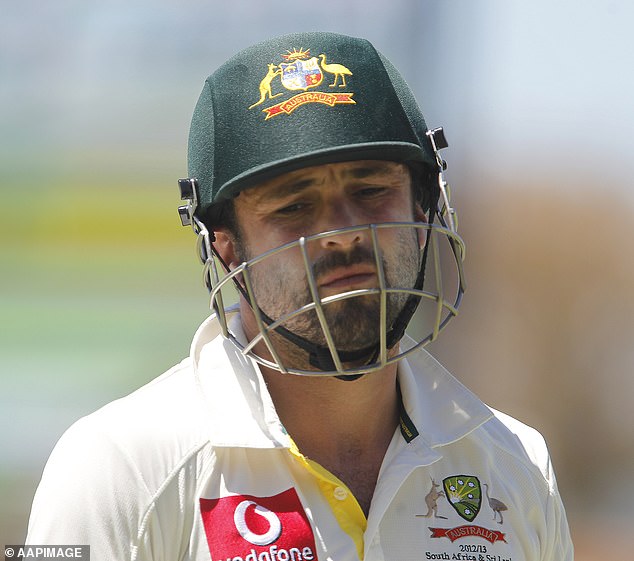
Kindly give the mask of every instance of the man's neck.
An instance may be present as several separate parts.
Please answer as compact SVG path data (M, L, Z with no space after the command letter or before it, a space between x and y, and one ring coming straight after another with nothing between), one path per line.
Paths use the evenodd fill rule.
M366 374L357 380L347 381L330 376L283 374L276 370L260 366L271 397L281 422L303 455L320 464L349 486L367 516L381 464L399 422L399 399L397 389L397 364L393 363L378 371ZM306 353L282 337L271 333L278 354L299 369L309 369ZM251 341L259 332L252 310L242 301L241 320L246 337ZM254 347L260 355L271 359L265 344L261 341Z
M368 374L354 381L345 381L330 377L310 377L287 374L264 368L263 375L281 421L301 452L308 458L317 462L339 478L351 488L363 510L367 513L383 458L398 424L399 408L396 381L396 364L381 371Z

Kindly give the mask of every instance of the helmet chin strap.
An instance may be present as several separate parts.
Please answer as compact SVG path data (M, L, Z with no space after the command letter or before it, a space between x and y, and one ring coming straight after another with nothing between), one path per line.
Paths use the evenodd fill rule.
M326 346L316 344L282 326L273 328L279 335L308 353L310 365L322 371L331 371L337 369L330 349ZM409 294L403 308L390 328L387 333L386 344L387 349L392 349L402 338L408 325L420 302L420 297ZM336 349L341 363L364 361L365 365L375 362L380 352L380 343L376 342L366 347L350 351ZM422 290L424 282L429 243L425 243L421 263L415 284L413 288L417 290ZM254 304L245 289L234 276L233 284L253 310ZM362 377L364 373L357 374L339 375L333 377L346 381L353 381ZM225 269L229 270L227 265L217 252L212 243L210 248ZM274 321L258 307L263 321L268 325L272 325ZM434 213L430 211L430 225L434 222Z

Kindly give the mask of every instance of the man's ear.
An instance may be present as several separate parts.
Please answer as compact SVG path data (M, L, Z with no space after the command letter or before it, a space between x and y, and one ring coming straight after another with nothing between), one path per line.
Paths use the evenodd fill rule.
M422 208L421 204L417 202L414 207L414 221L427 223L428 221L427 217L425 213Z
M420 203L416 203L414 207L414 221L417 222L428 223L427 217ZM418 228L417 232L419 243L419 248L424 248L427 240L427 229Z
M240 263L239 259L236 252L236 243L233 234L226 228L218 228L220 229L214 231L215 240L213 244L216 251L224 263L228 266L229 270L235 269Z

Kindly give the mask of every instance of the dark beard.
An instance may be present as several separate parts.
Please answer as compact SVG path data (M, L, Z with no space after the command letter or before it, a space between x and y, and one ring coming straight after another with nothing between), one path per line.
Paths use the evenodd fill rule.
M352 351L369 348L378 344L381 331L380 294L365 294L347 298L322 305L327 325L336 348L341 351ZM291 271L285 276L280 270L275 275L270 274L266 259L252 268L252 281L258 306L269 318L276 320L312 302L312 298L304 269ZM388 288L400 286L410 288L414 287L419 265L419 249L415 232L413 239L406 235L400 235L391 259L381 259ZM318 279L333 269L359 264L377 265L373 248L357 246L350 252L332 252L325 255L312 265L314 278ZM283 327L302 338L322 347L327 347L327 341L321 323L315 310L306 310L284 321ZM385 329L389 330L403 308L409 296L403 292L387 294L386 311L387 319ZM248 252L243 252L244 257L248 257ZM296 249L287 251L300 251Z
M337 349L344 351L352 351L365 348L378 343L380 335L380 294L365 294L327 303L322 305L328 328ZM373 250L358 246L348 253L338 252L328 253L313 264L313 276L317 280L334 269L360 264L365 264L375 267L376 261ZM327 346L325 334L315 311L309 311L299 317L296 325L290 330L303 333L303 337L321 346ZM388 324L392 322L393 308L392 298L388 298ZM307 288L303 297L305 302L311 301L310 294Z

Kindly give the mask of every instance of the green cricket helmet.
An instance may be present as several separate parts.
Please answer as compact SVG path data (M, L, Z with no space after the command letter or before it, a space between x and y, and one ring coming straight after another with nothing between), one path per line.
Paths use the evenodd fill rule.
M453 210L449 204L443 173L445 164L437 152L447 145L441 128L430 132L411 91L394 66L366 40L332 33L310 32L283 36L257 44L238 53L207 78L193 114L189 138L188 163L189 179L180 180L181 197L189 202L179 210L183 224L190 224L199 237L199 252L205 267L205 281L211 293L211 307L218 315L224 333L247 355L267 366L295 374L353 376L380 369L435 338L444 325L456 314L464 288L462 271L463 243L456 231ZM426 244L419 261L420 269L416 281L401 287L382 285L378 288L341 295L338 300L373 294L385 300L400 292L408 302L397 318L388 319L382 305L380 335L371 346L352 351L340 349L326 324L326 303L313 293L313 300L280 318L271 317L262 310L250 288L249 273L259 263L281 251L303 251L313 238L333 233L319 233L257 257L231 271L225 265L220 273L213 258L213 228L222 223L222 206L241 191L279 175L304 167L356 160L386 160L404 163L409 167L424 210L429 210L428 223L406 223L413 228L425 229ZM236 339L227 325L222 290L233 283L254 311L261 331L260 338L245 345ZM429 333L393 357L386 352L400 340L418 305L423 300L432 303L433 325ZM436 263L438 250L433 239L438 232L447 240L458 271L455 298L449 301L442 286L441 270ZM280 335L309 353L311 369L298 368L281 363L271 338ZM319 316L324 333L319 343L306 340L289 328L293 318L304 313ZM377 230L404 226L402 224L352 226L372 230L377 267L382 267ZM429 250L434 258L432 267L436 290L422 290ZM262 339L274 359L256 355L253 348ZM314 287L316 282L310 266L306 265L306 282ZM434 217L438 217L440 225L433 225Z
M311 32L278 37L248 48L233 57L207 78L193 115L189 137L188 168L189 178L196 178L198 187L198 215L207 223L214 223L216 209L243 189L277 175L303 167L341 161L376 159L403 162L427 170L436 168L436 159L423 116L410 89L391 63L366 40L331 33Z

